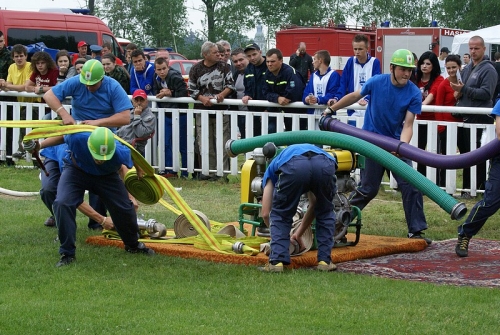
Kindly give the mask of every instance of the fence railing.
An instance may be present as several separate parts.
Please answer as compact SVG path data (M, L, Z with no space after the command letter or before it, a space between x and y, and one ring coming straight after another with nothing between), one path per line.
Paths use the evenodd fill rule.
M147 142L145 158L159 172L167 169L175 171L200 172L204 174L215 173L220 176L224 174L238 175L239 171L238 158L231 158L229 166L225 166L223 157L224 147L223 125L225 116L229 117L230 127L230 138L234 139L238 138L238 117L245 117L246 137L253 137L253 129L254 117L261 117L262 134L268 134L267 126L271 118L275 119L277 124L277 132L284 132L285 119L292 118L292 130L299 130L300 119L307 119L307 129L314 130L321 115L301 114L269 113L246 111L211 111L195 109L198 102L190 98L174 98L158 100L154 97L147 97L151 102L152 110L157 116L157 127L154 137ZM457 136L459 128L470 128L471 135L470 150L476 149L476 132L483 130L482 144L486 143L496 138L494 125L478 124L465 124L461 122L427 121L416 120L414 126L414 134L410 144L416 147L418 142L418 124L424 124L428 126L426 151L438 153L438 126L443 125L447 127L446 141L447 145L446 152L452 154L457 154ZM25 103L1 101L3 96L14 96L37 97L33 93L0 92L0 116L2 120L7 120L8 110L13 114L10 119L17 120L21 119L21 109L25 110L26 120L41 119L45 114L45 110L47 106L43 103ZM467 191L474 195L478 192L475 175L477 167L473 166L471 170L471 184L470 189L463 189L459 187L457 170L447 170L444 188L446 192L451 194L460 191ZM473 114L491 114L491 108L475 108L432 106L423 106L423 112L447 112ZM179 119L182 114L187 114L187 166L181 167L179 140ZM209 169L209 115L215 115L216 169ZM6 143L6 128L0 128L0 160L5 160L7 146L11 146L13 152L17 152L20 129L13 128L13 143ZM156 102L169 100L181 103L194 103L194 109L172 109L158 108ZM198 113L201 118L201 146L199 150L199 166L195 166L196 142L195 118ZM165 119L166 113L171 113L172 121L172 148L165 148ZM346 123L350 120L355 122L357 128L362 128L364 118L348 117L344 110L340 110L337 116L339 120ZM275 107L281 107L280 105L267 102L250 100L248 106ZM436 168L426 167L426 177L435 183L437 178ZM292 103L286 107L301 108L326 108L326 106L307 106L301 103ZM172 150L172 166L165 166L165 150ZM222 104L226 105L243 106L241 100L226 99ZM395 181L392 177L389 184L394 188L397 186ZM356 104L351 107L358 110L366 108ZM414 169L418 165L414 161ZM28 154L27 159L31 159Z

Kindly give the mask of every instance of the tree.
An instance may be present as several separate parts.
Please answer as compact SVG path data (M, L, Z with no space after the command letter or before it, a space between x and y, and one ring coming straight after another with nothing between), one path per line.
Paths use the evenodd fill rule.
M435 18L439 21L441 26L445 26L451 28L474 30L498 24L500 21L500 3L496 0L438 0L434 6L434 12Z

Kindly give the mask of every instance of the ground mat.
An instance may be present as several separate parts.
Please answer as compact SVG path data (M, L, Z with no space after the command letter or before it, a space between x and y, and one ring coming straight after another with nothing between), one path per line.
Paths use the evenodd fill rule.
M469 246L469 257L461 258L455 255L456 239L447 240L434 242L422 252L398 254L380 257L374 259L351 261L343 263L338 266L339 271L373 275L388 278L464 286L500 288L500 241L496 241L480 239L472 239Z
M332 260L336 263L366 258L370 258L399 253L405 253L423 251L426 247L426 243L422 240L416 240L405 238L400 238L366 235L362 234L359 242L356 246L335 248L332 251ZM268 257L261 253L256 256L246 256L230 254L223 254L212 251L207 251L195 248L191 245L181 245L150 243L145 244L154 250L159 254L189 258L194 258L208 261L252 265L261 265L267 263ZM292 263L290 267L294 268L311 267L317 264L316 252L315 250L296 257L292 257ZM110 240L102 236L92 236L87 238L86 242L91 245L123 247L122 241ZM347 234L348 240L354 240L354 234Z

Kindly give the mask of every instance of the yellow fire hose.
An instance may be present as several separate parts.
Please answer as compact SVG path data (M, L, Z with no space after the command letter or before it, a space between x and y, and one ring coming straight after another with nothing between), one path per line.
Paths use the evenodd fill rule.
M146 204L153 204L159 202L165 207L178 215L183 214L198 233L200 237L209 248L220 253L231 254L255 255L259 251L244 245L232 246L227 247L229 242L225 241L221 244L214 235L187 204L167 179L155 174L153 167L129 144L116 135L115 138L131 150L132 158L134 165L139 167L144 171L145 175L142 179L138 179L135 169L130 170L126 175L125 180L125 184L127 189L137 200ZM36 128L24 137L25 141L35 139L52 137L83 132L92 132L96 127L88 125L78 125L62 126L61 121L53 120L49 121L0 121L0 127ZM178 208L172 206L162 199L164 192L166 192ZM169 240L146 240L149 242L174 243ZM180 242L179 239L175 239L175 244ZM216 225L221 223L214 222Z

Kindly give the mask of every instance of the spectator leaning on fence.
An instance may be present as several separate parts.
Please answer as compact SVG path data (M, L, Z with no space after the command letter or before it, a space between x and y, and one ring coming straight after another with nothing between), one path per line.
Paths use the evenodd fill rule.
M188 89L191 97L196 100L201 101L202 104L195 105L195 109L216 110L227 110L227 106L223 105L213 105L210 99L214 99L219 103L223 102L234 90L234 81L231 72L230 67L227 63L219 61L219 51L217 46L214 42L206 41L201 48L201 52L203 60L193 65L189 74ZM210 114L208 127L209 139L209 167L212 171L216 169L216 114ZM201 115L196 113L196 120L197 144L201 150L203 140L201 139L202 130ZM223 143L230 139L230 123L229 116L223 116ZM211 172L210 175L201 175L199 179L206 180L218 180L220 177ZM225 169L229 167L229 159L224 150L224 155L223 159Z

